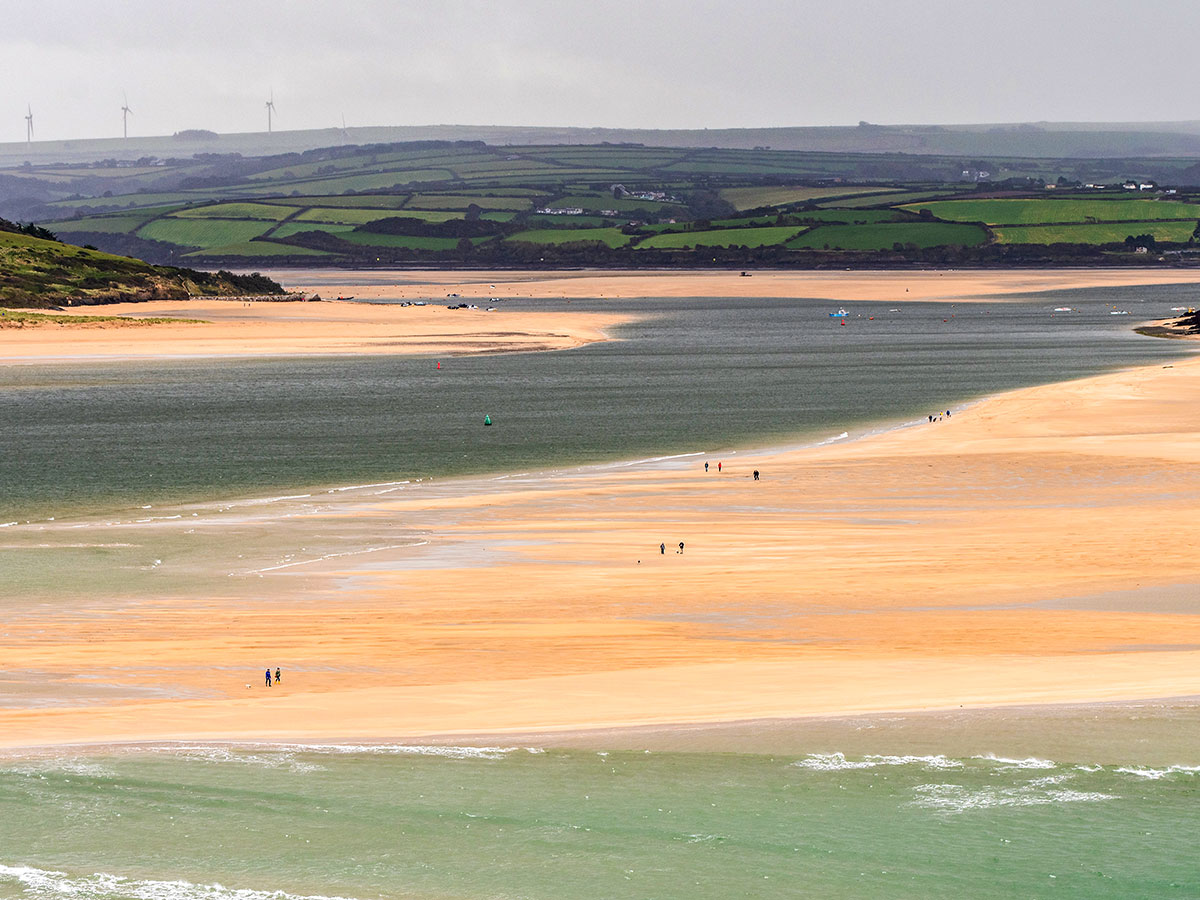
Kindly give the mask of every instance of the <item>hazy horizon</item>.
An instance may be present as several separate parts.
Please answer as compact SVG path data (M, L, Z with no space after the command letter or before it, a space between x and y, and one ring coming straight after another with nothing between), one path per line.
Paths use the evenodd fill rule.
M555 3L539 0L487 3L471 0L433 8L407 0L363 0L346 7L305 0L222 0L185 8L134 0L113 5L54 0L7 10L0 55L0 142L24 141L26 106L32 107L37 141L121 136L121 106L128 97L130 137L201 128L223 133L266 131L266 100L274 93L276 130L373 127L437 124L686 129L881 124L990 124L1032 122L1162 122L1200 119L1177 100L1171 86L1189 84L1186 55L1166 52L1154 26L1185 34L1200 23L1200 10L1176 0L1144 3L1133 20L1114 2L1011 0L1003 5L942 0L861 0L841 4L660 0L642 3Z

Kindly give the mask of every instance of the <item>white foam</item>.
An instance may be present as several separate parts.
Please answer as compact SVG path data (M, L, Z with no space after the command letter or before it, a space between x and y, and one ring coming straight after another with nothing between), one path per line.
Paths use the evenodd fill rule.
M1013 770L1040 770L1057 768L1057 764L1053 761L1031 757L1022 759L1000 757L990 754L972 757L973 759L1001 764L997 767L1002 771Z
M941 755L923 756L868 755L859 760L849 760L840 752L825 754L810 754L806 759L791 763L796 767L825 772L867 769L885 766L918 765L928 769L955 769L964 766L961 762Z
M233 745L179 744L158 745L152 748L157 752L178 753L213 762L239 762L264 765L273 767L306 765L295 761L295 754L302 753L336 755L365 754L429 756L457 759L499 759L518 753L540 754L546 752L539 748L521 747L387 744L339 743L249 743Z
M114 771L100 764L83 759L73 758L43 759L12 767L6 770L15 774L42 776L49 774L60 774L79 777L96 778L111 778L117 776Z
M706 455L706 451L695 451L686 453L653 457L627 461L623 461L602 465L595 467L602 469L620 468L669 461L679 459L692 458ZM728 455L733 455L735 451L730 451Z
M956 784L927 784L918 786L915 790L917 797L913 802L915 806L954 813L1001 807L1020 807L1082 802L1100 802L1119 798L1114 795L1097 792L1087 792L1055 787L1062 779L1043 779L1013 787L987 787L975 789Z
M411 483L407 480L401 481L391 481L387 482L353 485L338 487L327 490L327 493L338 493L356 490L364 490L383 487L392 487Z
M291 772L301 774L324 770L320 765L297 761L294 750L286 749L273 753L240 752L235 748L207 745L176 745L169 747L154 747L155 752L166 752L185 758L221 764L232 763L271 769L285 769Z
M1171 775L1182 774L1193 776L1200 773L1200 766L1171 765L1163 768L1141 767L1137 766L1119 767L1114 771L1123 774L1127 774L1149 780L1157 780Z
M845 440L849 438L849 432L842 432L840 434L817 442L814 446L823 446L840 441Z
M19 883L30 896L52 900L69 897L78 900L115 900L120 897L129 900L352 900L350 898L321 895L299 895L280 890L262 890L242 888L229 888L216 883L198 884L183 880L134 879L107 873L73 876L63 872L39 869L29 866L12 866L0 864L0 882Z

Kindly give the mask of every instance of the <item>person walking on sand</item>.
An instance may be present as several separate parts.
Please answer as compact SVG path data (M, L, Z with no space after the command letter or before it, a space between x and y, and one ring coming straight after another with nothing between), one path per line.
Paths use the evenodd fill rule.
M753 480L758 481L760 478L760 473L757 469L753 471Z
M265 687L272 687L272 676L270 668L267 668L265 672Z
M709 464L707 460L704 464L704 468L706 473L708 473L709 469Z
M660 553L661 555L665 555L665 543L660 543Z
M718 472L720 473L722 469L722 462L719 461L718 464Z
M274 679L276 685L281 683L281 669L277 666L275 670Z
M684 549L685 545L683 541L680 541L678 547L679 545L679 552L681 555L684 551Z

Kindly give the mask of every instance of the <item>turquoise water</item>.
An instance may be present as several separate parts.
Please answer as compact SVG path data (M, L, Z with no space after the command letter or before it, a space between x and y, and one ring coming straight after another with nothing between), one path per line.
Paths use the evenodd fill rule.
M336 485L489 472L509 472L669 453L776 444L823 437L917 417L987 393L1174 357L1191 351L1190 345L1133 335L1132 325L1193 301L1190 287L1158 287L1042 295L1032 301L972 304L852 304L846 327L828 313L838 305L816 300L658 300L577 302L509 301L503 308L600 309L633 312L646 318L616 330L618 340L565 352L442 359L392 357L94 363L0 367L0 522ZM1113 303L1131 311L1130 316L1109 316ZM1058 304L1078 308L1069 315L1051 313ZM497 424L481 428L485 413Z
M223 747L196 745L0 763L0 897L263 899L321 895L357 898L525 898L536 899L809 897L826 898L1194 897L1200 894L1195 822L1200 766L1151 766L1028 757L815 753L767 754L446 747Z

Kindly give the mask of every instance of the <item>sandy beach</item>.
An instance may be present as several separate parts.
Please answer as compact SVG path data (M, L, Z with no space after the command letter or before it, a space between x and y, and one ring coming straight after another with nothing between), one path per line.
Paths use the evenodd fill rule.
M419 545L390 546L377 536L357 550L236 575L223 590L145 597L133 609L98 602L86 611L32 609L11 618L0 641L7 669L46 672L51 699L0 709L2 745L184 739L386 739L554 731L889 711L1108 701L1200 695L1200 581L1195 525L1200 509L1200 358L1001 394L942 419L853 441L714 459L697 458L350 493L305 516L305 526L336 532L352 527L383 535L400 526L424 535ZM264 661L283 666L284 683L267 691L261 683ZM78 693L82 679L111 688L111 696ZM269 527L281 534L293 526L282 508Z

